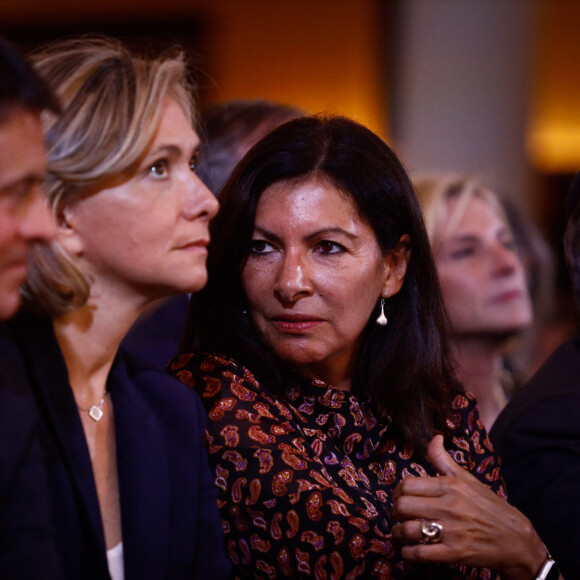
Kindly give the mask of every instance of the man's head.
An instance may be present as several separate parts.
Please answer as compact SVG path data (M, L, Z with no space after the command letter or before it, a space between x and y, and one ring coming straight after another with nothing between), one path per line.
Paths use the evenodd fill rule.
M29 247L33 242L52 239L54 232L53 221L41 190L41 186L46 166L46 160L40 114L45 109L57 111L58 106L54 97L28 65L8 43L0 38L0 319L8 318L16 312L20 303L19 288L26 276Z
M237 164L252 146L278 126L286 122L305 115L305 113L295 107L260 99L239 99L211 105L202 115L202 133L205 138L202 142L199 161L196 166L196 172L212 192L218 195Z

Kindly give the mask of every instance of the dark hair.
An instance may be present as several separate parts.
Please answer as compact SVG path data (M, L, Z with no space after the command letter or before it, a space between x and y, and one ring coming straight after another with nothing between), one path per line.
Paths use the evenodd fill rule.
M221 211L212 223L212 239L208 261L209 283L192 301L186 344L191 348L209 350L233 357L248 368L274 392L281 393L296 376L262 343L244 310L245 300L240 274L249 252L257 204L262 192L274 183L318 174L326 177L334 186L350 195L361 217L370 224L384 253L393 249L405 233L410 237L411 256L402 290L387 301L386 314L390 323L385 327L377 326L373 316L363 331L363 340L352 382L352 393L379 412L388 413L392 420L392 435L405 444L422 449L435 431L445 432L452 399L461 389L453 376L446 333L447 323L435 267L420 210L411 182L397 157L381 139L362 125L342 117L315 116L298 119L284 124L258 143L239 164L221 194Z
M250 100L239 99L212 105L202 113L201 131L203 139L196 171L209 189L217 195L223 187L234 168L248 150L264 136L278 126L288 121L304 115L299 109L286 105L259 99Z
M59 108L57 101L53 94L14 47L4 39L0 37L0 123L5 121L16 108L27 110L40 114L44 109L58 112Z

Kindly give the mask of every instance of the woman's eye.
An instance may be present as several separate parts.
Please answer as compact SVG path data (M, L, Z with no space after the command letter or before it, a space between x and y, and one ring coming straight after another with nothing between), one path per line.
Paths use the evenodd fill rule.
M502 243L504 247L505 248L514 252L517 252L518 249L515 240L512 238L505 238Z
M271 252L273 249L271 245L264 240L253 240L251 243L251 254L265 254Z
M163 177L166 175L168 168L168 160L164 159L161 159L152 164L147 171L152 175L159 177Z
M317 249L323 254L337 254L346 251L346 248L342 245L336 242L328 240L323 240L317 244Z
M472 256L475 252L475 248L471 246L466 246L464 247L457 248L450 252L450 257L453 259L459 259L466 258Z
M199 153L197 152L190 158L189 163L190 171L195 172L197 163L198 163L199 157Z

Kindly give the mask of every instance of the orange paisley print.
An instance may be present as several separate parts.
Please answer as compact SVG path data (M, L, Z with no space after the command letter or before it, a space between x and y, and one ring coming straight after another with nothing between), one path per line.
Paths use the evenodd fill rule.
M411 449L400 447L390 436L388 419L378 419L360 405L356 397L317 380L305 380L288 390L285 397L275 397L251 372L227 357L198 353L189 353L175 358L169 370L201 397L208 415L207 438L228 552L238 579L313 578L323 580L420 578L425 579L500 579L499 575L489 569L464 566L415 564L402 560L399 546L392 539L392 491L403 478L434 476L433 467ZM470 394L457 396L447 423L449 430L445 440L446 449L456 461L499 495L505 497L498 461L480 421L476 405Z

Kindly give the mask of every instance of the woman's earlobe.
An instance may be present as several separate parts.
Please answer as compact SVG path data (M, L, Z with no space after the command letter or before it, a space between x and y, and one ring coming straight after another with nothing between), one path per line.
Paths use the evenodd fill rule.
M57 230L57 239L62 248L68 252L69 254L78 256L82 254L83 250L83 246L82 239L75 227L74 212L72 208L67 207L59 211L56 216Z
M382 296L387 298L399 292L404 282L409 261L411 256L410 241L410 237L405 233L400 239L395 248L388 253L385 257L387 271L387 275L383 289Z

